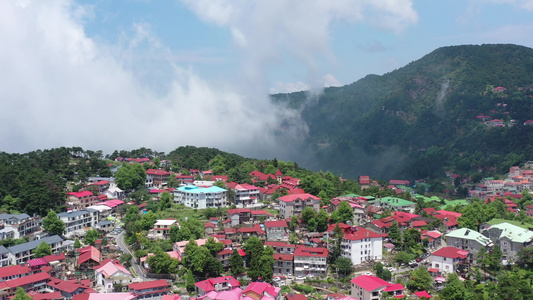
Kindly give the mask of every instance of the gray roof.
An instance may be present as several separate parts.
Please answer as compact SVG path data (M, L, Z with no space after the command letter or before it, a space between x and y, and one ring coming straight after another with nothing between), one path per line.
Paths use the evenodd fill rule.
M45 242L50 245L51 244L61 242L64 240L59 236L57 235L53 235L55 236L46 237L42 239L29 242L13 246L7 248L9 252L13 253L14 254L35 249L35 248L43 242Z
M7 254L9 251L6 247L2 246L0 246L0 255Z
M97 226L102 226L112 224L112 222L110 221L100 221L102 222L98 222L98 223L94 225Z
M86 209L80 210L71 211L67 212L63 212L56 215L60 218L65 217L76 217L80 216L87 215L96 211L98 210L87 208Z
M30 216L24 213L20 214L0 214L0 219L4 220L7 219L15 218L16 219L23 219L30 218Z

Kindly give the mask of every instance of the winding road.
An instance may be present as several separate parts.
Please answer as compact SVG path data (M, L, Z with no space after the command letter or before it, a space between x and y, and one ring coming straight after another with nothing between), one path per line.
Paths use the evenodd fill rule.
M138 264L135 258L134 254L124 240L125 232L124 230L115 238L118 248L122 251L131 255L132 255L132 266L137 275L142 281L146 281L145 273L144 269Z

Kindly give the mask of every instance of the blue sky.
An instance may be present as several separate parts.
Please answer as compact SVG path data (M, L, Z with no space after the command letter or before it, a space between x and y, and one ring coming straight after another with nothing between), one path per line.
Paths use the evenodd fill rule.
M161 151L169 151L181 145L209 146L248 155L276 152L280 148L270 133L282 119L291 121L294 137L306 135L307 128L296 112L279 110L268 102L268 94L309 89L318 94L324 86L349 84L369 74L384 74L418 59L439 47L464 44L510 43L533 47L533 0L454 0L444 1L422 0L251 1L241 0L123 0L108 1L54 0L48 1L15 0L0 2L0 80L3 86L0 91L3 106L0 116L4 123L0 131L0 151L19 152L62 146L79 146L107 151L145 146Z

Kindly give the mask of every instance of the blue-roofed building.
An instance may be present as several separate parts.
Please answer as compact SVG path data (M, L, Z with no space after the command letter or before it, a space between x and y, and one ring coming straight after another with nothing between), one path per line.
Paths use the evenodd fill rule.
M45 242L51 246L53 252L60 250L63 240L60 236L56 235L48 237L42 239L29 242L9 247L6 249L9 251L8 258L11 264L16 265L23 263L25 263L29 260L34 258L34 249L38 246L43 242Z
M200 209L224 207L228 206L227 196L227 192L225 189L215 186L204 188L199 187L191 185L188 185L175 189L174 194L174 201L177 203L181 203L188 207Z

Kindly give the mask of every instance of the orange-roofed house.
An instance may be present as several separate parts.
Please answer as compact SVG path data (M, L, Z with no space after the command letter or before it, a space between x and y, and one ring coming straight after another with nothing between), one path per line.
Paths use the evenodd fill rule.
M286 195L278 198L279 206L279 211L282 217L286 219L291 217L294 215L301 215L302 211L307 207L311 207L316 212L318 212L320 205L320 198L310 194L305 193L303 194L296 194Z

